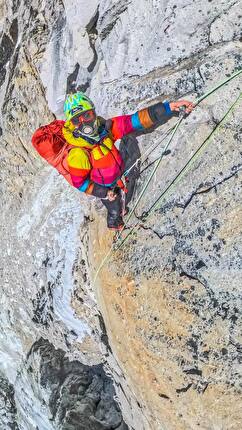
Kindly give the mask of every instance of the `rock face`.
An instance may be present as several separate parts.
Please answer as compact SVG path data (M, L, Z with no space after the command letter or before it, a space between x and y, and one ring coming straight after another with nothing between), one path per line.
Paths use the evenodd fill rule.
M49 92L44 86L44 67L48 66L44 59L48 52L48 41L55 47L51 53L51 62L57 74L58 30L62 32L70 51L70 62L74 61L70 45L74 28L70 30L64 5L60 2L42 2L15 1L1 3L1 37L0 41L1 81L0 95L1 113L0 121L1 141L1 233L0 237L1 261L0 272L1 280L0 351L0 400L1 406L0 429L43 430L83 428L107 429L126 428L117 403L113 400L114 392L111 381L104 373L102 355L98 345L102 333L99 329L99 313L93 296L88 293L88 286L85 282L86 272L83 245L86 229L88 205L54 172L35 154L31 145L31 136L36 127L52 120L54 116L49 109L46 97L55 90L55 75L49 81ZM37 364L45 362L45 357L33 352L40 339L47 339L52 343L47 345L54 359L56 353L56 369L59 363L60 381L54 380L58 387L72 390L74 379L77 392L69 395L66 405L61 397L56 394L56 401L60 401L59 407L50 402L51 395L54 399L55 387L53 381L45 385L39 384L40 372ZM88 375L86 399L90 396L89 404L80 403L83 396L78 394L81 389L76 374L79 370L76 359ZM79 306L79 319L70 303L75 299ZM85 36L90 54L92 62L93 51L89 45L89 37ZM55 414L62 417L54 421L50 418L56 406ZM96 5L87 14L87 21L92 18ZM65 88L71 70L65 72ZM33 354L32 366L27 365ZM68 12L74 14L74 5ZM63 371L61 359L65 365ZM78 410L77 405L85 410ZM90 420L93 415L92 425Z
M113 399L115 392L111 379L106 376L102 365L90 366L83 365L78 361L71 361L65 356L65 352L61 350L57 350L47 341L42 338L32 346L29 353L27 366L29 371L33 372L38 362L38 376L41 386L48 390L51 394L49 398L50 418L53 423L53 428L61 428L67 430L103 430L108 429L127 430L127 426L124 424L120 410L117 404Z
M160 100L186 98L195 99L242 66L241 44L240 1L215 1L100 0L84 1L42 1L14 0L0 3L0 119L1 265L0 269L2 302L0 318L0 427L8 429L112 429L125 430L126 424L134 430L181 430L240 429L242 420L241 403L241 251L241 101L228 117L211 142L155 213L119 251L113 252L94 284L95 271L112 244L112 235L106 231L105 213L94 200L88 200L71 188L36 155L30 141L33 131L40 125L62 116L65 92L76 89L86 90L96 104L98 113L105 117L131 112ZM136 211L137 218L150 207L218 123L241 91L240 76L206 99L182 122L144 198ZM158 139L176 120L138 138L142 152ZM138 194L152 168L147 166L161 154L162 143L143 164L144 171L137 187ZM104 374L103 365L107 373L112 376L124 419L113 400L114 394L111 383Z
M118 251L111 254L108 262L99 274L96 284L96 291L106 325L113 353L122 370L115 375L116 381L124 386L127 400L120 394L125 410L126 402L132 404L133 416L127 415L130 426L136 429L186 429L237 428L241 426L242 414L237 406L241 401L241 292L240 283L242 262L240 225L241 221L241 133L240 120L242 105L241 100L205 150L147 223ZM232 17L240 5L236 2L216 5L212 2L195 4L186 2L180 4L156 2L159 12L155 7L143 9L133 1L114 24L115 7L109 9L109 14L99 20L104 58L109 54L110 62L97 71L91 93L94 98L107 100L104 108L111 114L122 107L125 112L144 106L162 96L169 99L186 96L194 99L214 86L227 75L241 67L241 55L240 28ZM136 213L137 217L147 210L178 173L220 120L241 91L241 77L209 97L182 123L154 179ZM105 234L105 224L98 216L91 226L90 255L95 255L93 278L103 258L109 250L112 242ZM160 138L165 127L140 138L143 150ZM150 32L141 34L138 28L142 16L149 17ZM137 192L138 193L152 169L148 167L143 174ZM150 163L159 156L160 148L149 158ZM115 368L112 355L108 357L109 365ZM113 16L113 29L107 17ZM158 29L157 20L162 21ZM103 89L98 93L99 85Z
M13 430L19 430L19 428L16 422L16 415L17 411L15 402L14 397L14 387L10 384L9 384L7 380L1 377L0 380L0 421L2 426L5 426L2 428L9 428Z

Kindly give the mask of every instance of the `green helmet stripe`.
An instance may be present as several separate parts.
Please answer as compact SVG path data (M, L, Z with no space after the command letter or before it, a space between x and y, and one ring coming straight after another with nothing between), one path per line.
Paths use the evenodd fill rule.
M77 93L69 95L67 97L64 104L64 112L67 119L68 120L72 118L74 116L79 112L83 112L89 110L94 109L94 106L92 102L85 94L81 92L77 92Z

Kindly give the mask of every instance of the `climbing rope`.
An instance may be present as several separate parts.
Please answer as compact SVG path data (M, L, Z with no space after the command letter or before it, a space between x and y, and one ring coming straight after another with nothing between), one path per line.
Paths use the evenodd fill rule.
M238 75L242 73L242 69L241 69L236 72L235 72L227 78L222 81L217 85L213 87L213 88L203 95L199 97L195 103L196 106L198 104L210 95L226 84L230 81L237 77Z
M132 209L130 215L129 213L128 219L119 233L116 239L116 241L120 238L124 228L128 221L131 217L140 200L149 184L155 172L158 168L160 164L161 160L166 149L162 152L162 154L160 158L159 158L157 163L150 176L138 199ZM94 282L95 282L100 271L105 264L107 260L111 254L112 250L115 249L116 243L115 241L111 246L109 251L104 258L96 273L94 278ZM174 127L171 135L165 148L167 148L169 145L179 126L181 122L182 118L183 117L181 117Z
M172 130L173 130L174 126L172 126L164 133L158 143L156 142L150 147L147 148L146 151L143 152L140 157L136 159L134 163L122 174L125 176L127 176L134 167L146 156L145 160L143 162L147 160L148 158L151 152L152 152L165 140Z
M116 243L120 238L121 236L123 231L126 227L132 216L149 184L154 176L158 168L159 167L164 155L170 145L171 142L185 115L181 115L181 116L177 123L172 127L171 128L171 133L172 133L160 156L157 160L156 164L147 180L147 181L142 189L138 198L131 209L123 227L119 233L116 238ZM241 69L230 76L211 89L206 93L198 98L195 102L195 106L196 106L203 100L213 93L218 89L239 75L242 71L242 69Z
M150 154L151 153L162 143L174 128L176 124L174 126L170 127L167 131L162 137L162 138L159 142L154 144L150 147L143 153L141 155L129 168L126 172L125 170L125 175L127 175L137 164L146 154L147 156L146 160ZM217 86L214 87L206 93L198 98L194 103L196 107L200 102L206 98L211 94L227 83L231 80L238 76L242 71L242 70L239 70L224 80L220 82ZM155 159L150 165L145 167L141 173L157 161L158 161L158 157L156 161ZM165 147L162 152L163 156L166 151Z
M130 213L123 227L116 238L116 242L112 244L112 245L98 268L94 278L94 282L95 282L100 271L105 264L114 249L119 249L127 240L134 231L139 226L139 222L133 227L129 233L121 242L117 244L117 242L121 237L123 231L135 210L137 206L148 186L150 182L157 170L163 157L169 146L182 121L183 115L178 121L171 129L171 135L157 162L141 192L141 197L140 195L132 208ZM220 88L236 77L242 73L242 68L240 70L234 73L230 76L221 82L196 100L194 104L196 106L203 100ZM136 161L132 167L132 168L136 165L137 161ZM130 167L129 171L132 169Z
M127 224L132 216L141 199L145 192L148 186L156 172L161 162L165 151L166 151L170 144L181 122L183 118L182 115L179 120L176 124L172 132L171 133L170 138L169 138L167 143L164 148L161 155L157 161L156 165L155 166L145 184L141 192L140 193L138 198L132 208L128 216L125 224L127 225ZM122 230L120 233L121 234Z
M180 181L190 168L196 161L201 154L206 148L212 139L215 133L219 131L219 130L226 120L229 115L235 108L239 102L242 98L242 92L235 101L230 107L221 120L205 140L200 146L173 180L161 194L149 209L142 217L142 222L146 222L159 206L160 204L168 195L175 187L176 184ZM139 229L140 223L136 223L132 228L124 239L116 246L116 250L120 248L128 239L130 237Z

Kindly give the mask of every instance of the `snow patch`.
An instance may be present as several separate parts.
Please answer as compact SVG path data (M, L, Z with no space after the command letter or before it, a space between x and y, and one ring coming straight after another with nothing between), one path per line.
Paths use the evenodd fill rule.
M72 270L80 248L80 236L79 234L81 225L84 221L84 217L85 201L82 209L77 191L69 187L63 179L53 170L44 180L39 190L34 194L27 213L24 213L17 224L17 234L20 239L26 241L29 247L30 237L33 248L29 250L29 254L33 256L34 260L34 265L39 268L44 266L42 277L39 281L39 290L43 286L50 285L52 290L54 313L57 318L63 322L68 329L77 335L77 340L81 342L86 335L90 333L90 329L86 322L75 317L75 313L71 305L72 292L74 287L73 282Z

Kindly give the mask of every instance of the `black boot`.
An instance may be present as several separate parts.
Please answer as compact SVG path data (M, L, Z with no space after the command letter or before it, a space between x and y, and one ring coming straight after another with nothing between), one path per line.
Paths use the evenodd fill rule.
M119 231L120 230L121 230L124 224L121 214L122 214L122 202L120 194L119 194L114 201L110 201L106 199L102 199L102 202L107 209L108 210L107 219L107 227L110 229Z
M118 231L122 230L124 224L123 220L121 216L117 217L113 217L110 213L108 213L107 220L107 224L108 228L113 230Z

